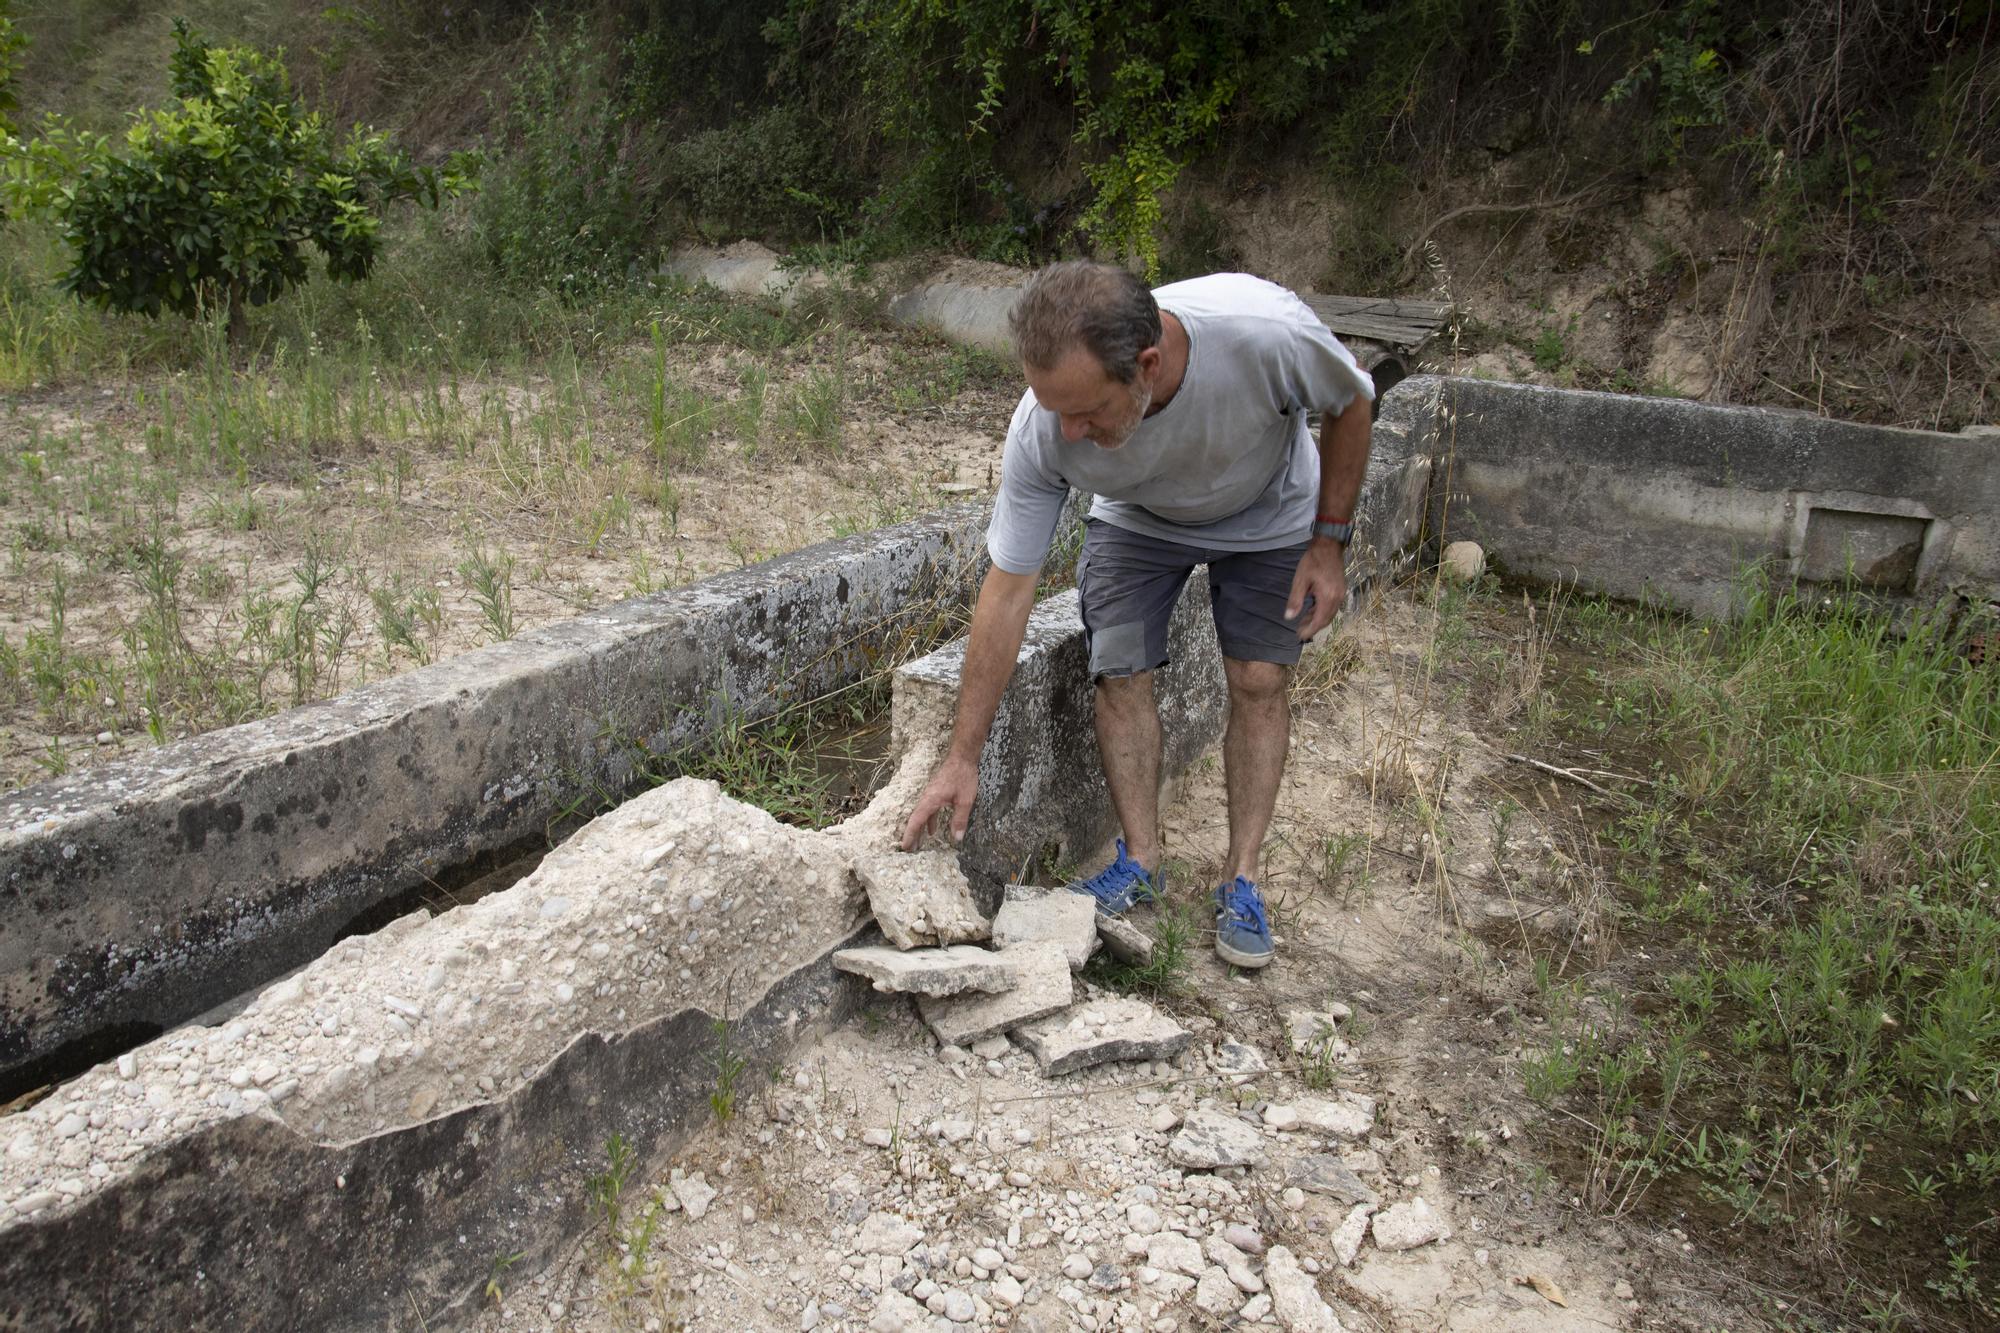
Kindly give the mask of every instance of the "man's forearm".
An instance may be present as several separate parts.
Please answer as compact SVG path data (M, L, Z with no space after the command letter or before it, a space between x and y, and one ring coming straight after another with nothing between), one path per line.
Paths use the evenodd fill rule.
M1319 446L1321 472L1318 513L1349 521L1353 519L1367 465L1372 427L1372 402L1357 395L1338 416L1322 419Z
M976 763L991 727L1002 694L1012 674L1027 622L1034 605L1037 575L1012 575L995 567L987 572L976 604L962 671L950 753L955 759Z

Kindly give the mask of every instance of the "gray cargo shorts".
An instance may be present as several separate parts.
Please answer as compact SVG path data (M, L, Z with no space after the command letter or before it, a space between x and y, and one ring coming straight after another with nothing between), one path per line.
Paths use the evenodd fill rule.
M1172 611L1193 568L1207 565L1211 604L1221 652L1230 659L1294 665L1302 653L1297 629L1310 613L1310 599L1298 620L1285 620L1284 610L1298 565L1310 542L1267 550L1246 552L1185 545L1131 531L1091 518L1076 571L1092 678L1128 676L1156 669L1168 661L1168 628Z

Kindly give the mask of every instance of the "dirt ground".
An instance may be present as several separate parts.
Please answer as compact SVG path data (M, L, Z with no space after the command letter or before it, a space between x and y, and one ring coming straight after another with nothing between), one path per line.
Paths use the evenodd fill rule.
M1185 977L1152 1000L1192 1032L1192 1045L1173 1061L1111 1064L1048 1080L1018 1044L941 1049L906 998L892 996L748 1088L733 1119L702 1132L661 1174L622 1182L620 1227L594 1226L550 1272L515 1277L499 1264L479 1329L645 1330L1327 1328L1294 1302L1273 1308L1282 1245L1348 1330L1744 1329L1784 1317L1782 1297L1759 1292L1674 1227L1586 1210L1578 1183L1538 1158L1529 1141L1546 1111L1525 1099L1517 1063L1543 1027L1533 1012L1532 959L1600 947L1592 877L1566 856L1556 814L1573 798L1507 760L1547 655L1547 624L1522 612L1472 635L1435 602L1399 593L1354 618L1301 676L1292 755L1263 871L1280 953L1263 974L1233 973L1197 935ZM1169 906L1138 908L1133 920L1157 932L1163 911L1199 914L1227 845L1222 775L1212 754L1179 780L1166 814ZM1166 1156L1180 1120L1205 1106L1256 1124L1268 1157L1257 1166L1185 1171ZM1349 1265L1338 1256L1361 1187L1384 1210L1421 1199L1441 1222L1441 1238L1393 1253L1367 1240ZM1291 1127L1295 1111L1332 1100L1373 1112L1366 1134ZM1331 1194L1294 1188L1295 1171L1332 1153L1356 1178ZM1339 1040L1295 1049L1305 1013L1339 1017ZM1258 1051L1266 1072L1245 1074L1241 1045Z
M634 348L578 387L535 378L457 386L466 445L448 449L388 430L301 468L275 465L242 475L155 456L161 398L172 382L13 395L0 411L0 446L13 466L0 475L0 643L14 656L0 673L0 791L85 768L192 730L251 718L399 673L420 663L411 646L386 643L378 592L413 614L412 639L430 661L492 643L499 632L465 566L476 551L510 564L508 586L515 634L636 594L655 591L992 492L1004 429L1019 392L992 367L919 335L846 333L836 342L774 356L700 345L673 348L669 374L712 406L712 421L689 432L702 453L673 467L666 495L626 365L643 368L650 349ZM840 377L839 438L801 438L786 422L788 404L815 372ZM303 588L311 559L323 580L309 602ZM764 410L746 426L753 383Z

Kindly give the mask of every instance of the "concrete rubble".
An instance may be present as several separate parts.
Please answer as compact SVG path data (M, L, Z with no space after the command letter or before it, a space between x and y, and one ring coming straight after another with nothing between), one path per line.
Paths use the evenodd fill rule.
M1142 968L1150 965L1153 959L1154 943L1150 935L1126 919L1097 914L1096 927L1100 941L1112 957L1125 964Z
M992 924L992 936L996 947L1045 940L1061 944L1073 970L1080 970L1099 946L1098 916L1094 898L1058 888L1046 889L1010 884Z
M1016 980L1013 989L993 994L968 994L943 998L919 997L919 1012L943 1044L961 1046L1065 1009L1073 1000L1073 983L1067 957L1059 943L1042 941L1012 946L996 955L1013 965Z
M905 950L985 939L991 934L988 921L980 912L969 885L952 852L940 849L884 859L856 869L867 892L870 909L885 936L898 948Z
M999 953L969 945L957 945L941 948L900 949L876 946L838 951L831 958L835 968L868 978L877 991L945 997L968 991L995 992L1013 989L1017 985L1016 967Z
M1167 1060L1181 1053L1192 1039L1192 1034L1145 1002L1127 997L1105 996L1015 1028L1014 1035L1038 1061L1044 1074L1053 1078L1108 1061Z

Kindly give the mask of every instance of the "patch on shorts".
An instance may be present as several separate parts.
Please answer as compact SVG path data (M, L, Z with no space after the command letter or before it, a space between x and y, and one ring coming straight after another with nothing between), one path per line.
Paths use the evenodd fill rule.
M1094 677L1130 675L1150 669L1152 664L1146 660L1146 627L1143 621L1132 621L1091 632L1089 673Z

